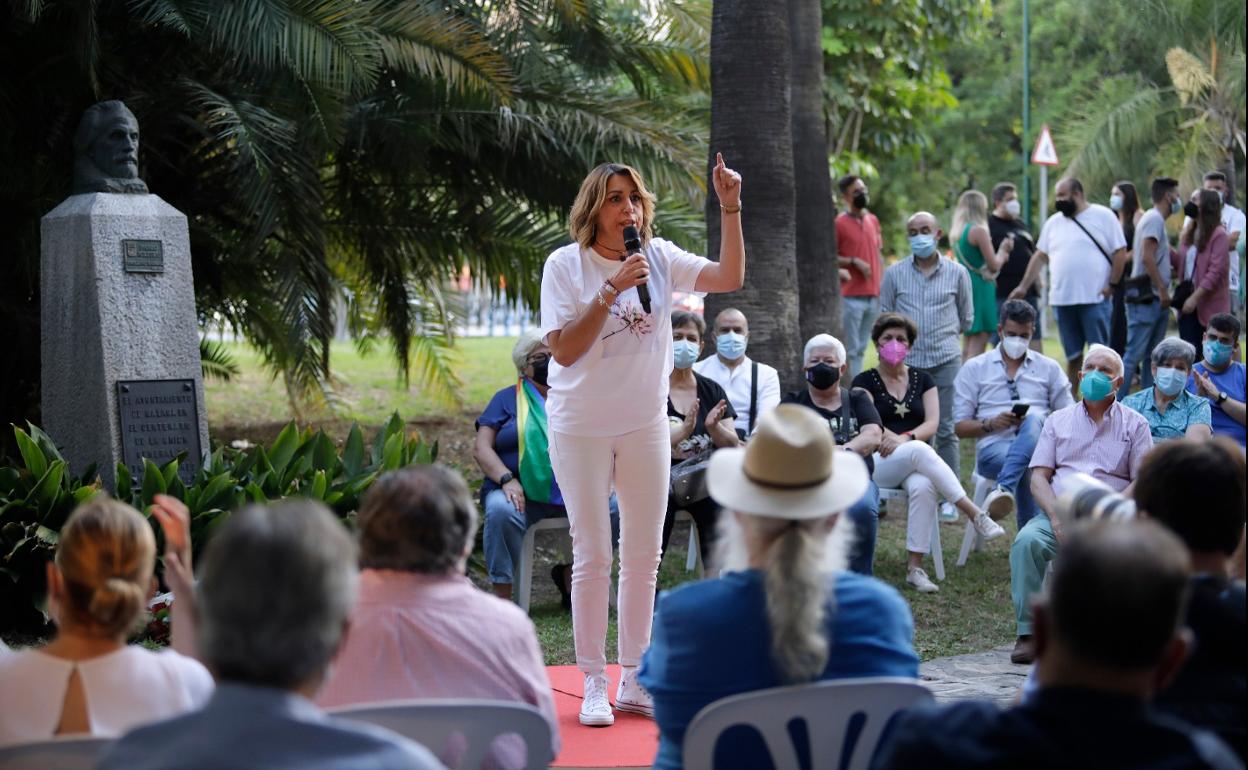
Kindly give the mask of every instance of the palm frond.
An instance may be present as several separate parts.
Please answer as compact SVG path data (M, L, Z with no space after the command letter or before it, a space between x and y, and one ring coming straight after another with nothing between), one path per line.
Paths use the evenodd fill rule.
M1066 144L1075 150L1064 174L1080 178L1086 189L1112 184L1127 169L1137 165L1142 153L1155 149L1157 139L1174 123L1173 91L1145 84L1124 82L1112 79L1103 84L1099 94L1088 101L1099 105L1097 109L1086 111L1063 127L1062 132L1067 137Z
M240 368L223 344L201 337L200 344L200 358L202 374L205 379L212 378L227 382L232 378L240 374Z
M510 100L510 89L515 77L510 64L478 27L467 19L453 15L439 2L403 2L382 13L375 21L379 36L379 43L385 65L400 72L445 81L450 88L459 90L482 89L504 104Z

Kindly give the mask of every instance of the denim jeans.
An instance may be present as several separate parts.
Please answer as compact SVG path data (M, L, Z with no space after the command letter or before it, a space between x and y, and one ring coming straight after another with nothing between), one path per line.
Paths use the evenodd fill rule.
M937 431L933 441L933 446L938 454L956 475L960 475L960 465L959 442L955 430L955 422L953 418L953 409L955 381L963 363L959 357L932 367L917 367L931 376L938 390L940 416Z
M847 381L852 381L853 377L862 371L862 363L866 348L869 341L872 327L879 313L879 296L852 296L842 298L842 319L845 349L848 363Z
M1151 352L1165 335L1170 314L1169 310L1162 310L1160 302L1156 301L1148 304L1126 304L1127 330L1127 346L1123 357L1124 367L1123 383L1118 393L1118 400L1124 399L1129 393L1132 377L1136 366L1142 367L1141 376L1141 388L1146 389L1153 386L1153 376L1151 370Z
M997 485L1013 493L1016 501L1016 517L1019 530L1039 512L1030 489L1030 475L1028 467L1044 424L1044 418L1037 415L1029 415L1023 421L1016 436L1009 440L1000 440L977 448L977 472L982 477L996 480Z
M1051 306L1057 322L1059 334L1067 362L1083 355L1085 345L1097 344L1108 345L1110 341L1110 329L1112 310L1112 303L1108 298L1097 303L1057 306Z
M879 491L875 481L871 480L863 497L845 512L853 523L855 531L855 541L851 547L848 567L850 571L869 576L873 574L873 559L878 527Z
M502 489L494 489L485 495L484 506L483 547L487 569L491 583L500 584L514 584L514 566L519 559L524 535L529 526L545 518L566 517L566 507L526 500L525 511L522 515L507 499ZM613 494L609 502L613 541L618 540L618 504Z

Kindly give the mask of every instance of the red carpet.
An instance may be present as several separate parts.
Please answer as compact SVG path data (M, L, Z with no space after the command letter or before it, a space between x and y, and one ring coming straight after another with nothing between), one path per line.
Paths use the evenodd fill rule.
M615 711L615 725L608 727L588 727L580 725L578 718L583 688L583 674L574 666L552 666L547 668L553 691L561 739L561 750L551 767L603 768L618 767L649 767L653 761L658 747L658 729L652 719L635 714ZM620 674L619 665L609 665L606 673L610 681L609 694L613 703Z

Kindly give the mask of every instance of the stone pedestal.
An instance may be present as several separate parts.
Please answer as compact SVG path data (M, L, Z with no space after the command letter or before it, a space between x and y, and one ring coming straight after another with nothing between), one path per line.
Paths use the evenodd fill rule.
M187 218L156 195L93 193L72 195L41 220L42 427L62 449L73 473L81 473L93 462L108 489L114 489L116 463L123 459L122 421L118 409L119 381L180 381L153 385L165 395L144 398L132 406L127 395L128 446L162 465L183 449L190 455L179 472L185 480L199 467L209 446L203 392ZM176 399L168 396L173 389L184 395Z

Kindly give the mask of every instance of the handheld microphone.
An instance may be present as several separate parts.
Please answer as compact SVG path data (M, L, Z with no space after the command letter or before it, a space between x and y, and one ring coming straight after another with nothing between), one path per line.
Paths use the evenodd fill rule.
M641 252L641 245L639 233L635 226L629 225L624 228L623 233L626 256ZM643 310L646 314L651 314L651 299L646 282L644 282L635 287Z

